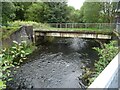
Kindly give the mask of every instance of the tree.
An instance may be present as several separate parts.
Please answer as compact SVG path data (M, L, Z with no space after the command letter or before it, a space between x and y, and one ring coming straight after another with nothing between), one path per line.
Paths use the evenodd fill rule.
M46 3L49 7L50 10L48 22L51 23L60 23L67 22L69 18L68 14L69 16L69 10L68 12L67 4L64 2L50 2L48 3L47 1Z
M66 3L64 2L45 2L43 3L34 3L31 5L29 7L26 11L25 18L26 16L26 20L30 20L39 22L43 22L44 24L44 22L51 23L59 23L68 22L69 18L69 16L70 10L69 12L68 7Z
M101 18L102 22L111 23L113 23L115 19L115 17L117 6L117 2L112 2L108 1L110 2L104 2L102 3L102 7Z
M84 23L84 18L83 20L84 12L84 7L83 5L80 9L79 14L80 12L79 16L80 14L79 19L80 17L79 21L80 23Z
M83 22L90 23L95 23L99 22L99 20L101 8L100 4L97 2L84 2L84 3L81 9L83 9L82 14L83 12Z
M15 20L25 20L26 19L25 16L26 10L30 7L28 6L32 5L32 2L14 2L15 8L16 8L15 15L16 15Z
M2 25L8 26L7 25L7 21L9 21L15 18L15 13L14 15L15 8L14 4L11 2L2 2Z
M80 15L81 18L82 16L83 22L92 23L98 23L96 22L103 23L113 23L115 20L115 15L117 6L117 2L112 2L108 1L104 2L88 2L88 0L86 0L83 5L80 11L81 14Z
M76 23L81 21L80 18L81 20L80 15L80 11L79 10L75 10L75 8L71 6L66 7L68 8L68 12L70 12L68 14L69 18L69 22L71 22L74 23L72 22Z
M30 20L38 22L47 22L49 13L50 13L49 8L45 3L33 3L30 7L29 5L29 9L26 10L26 15L25 13L26 20Z

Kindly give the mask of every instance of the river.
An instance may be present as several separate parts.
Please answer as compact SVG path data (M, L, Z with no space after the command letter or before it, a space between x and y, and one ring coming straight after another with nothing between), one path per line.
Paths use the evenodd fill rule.
M91 49L99 44L94 41L95 40L90 40L75 38L55 38L53 42L52 43L48 43L43 45L39 45L37 49L29 56L28 57L28 61L21 65L19 69L17 69L17 72L12 76L13 78L13 80L9 82L8 83L8 87L18 89L25 88L23 89L30 88L81 88L81 85L78 83L80 82L78 78L83 72L82 68L83 66L93 68L93 64L95 60L98 60L98 54L95 50Z

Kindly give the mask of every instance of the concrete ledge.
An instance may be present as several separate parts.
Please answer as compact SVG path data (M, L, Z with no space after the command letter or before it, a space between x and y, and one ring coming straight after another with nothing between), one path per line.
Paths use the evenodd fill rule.
M19 43L21 43L21 41L26 41L27 43L28 44L32 42L33 42L33 36L32 38L33 34L33 27L31 26L21 26L19 29L14 32L8 37L4 39L3 38L0 42L0 46L3 48L11 47L13 43L13 41L15 41Z
M120 55L120 52L119 54L115 56L115 57L109 64L100 74L88 88L88 89L93 88L118 88L119 87L118 84L118 75L119 73L118 72L120 63L118 59Z

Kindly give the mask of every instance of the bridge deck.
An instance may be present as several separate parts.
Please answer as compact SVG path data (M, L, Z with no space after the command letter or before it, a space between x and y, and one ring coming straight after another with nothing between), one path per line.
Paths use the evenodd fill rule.
M34 30L35 37L40 36L46 36L61 37L73 37L86 38L90 38L105 39L111 39L112 35L113 32L111 31L104 31L106 30L102 31L91 31L85 30L87 31L83 30L79 31L67 30Z

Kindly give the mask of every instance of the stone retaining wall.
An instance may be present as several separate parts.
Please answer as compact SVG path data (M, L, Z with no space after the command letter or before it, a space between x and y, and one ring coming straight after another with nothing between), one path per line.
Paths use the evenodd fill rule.
M21 43L21 41L26 41L29 45L29 43L33 42L33 27L31 26L23 26L21 27L20 28L20 29L11 34L8 38L4 39L1 41L0 42L0 46L3 47L10 47L13 43L13 41L18 41L16 42Z

